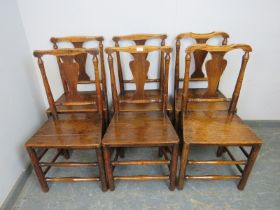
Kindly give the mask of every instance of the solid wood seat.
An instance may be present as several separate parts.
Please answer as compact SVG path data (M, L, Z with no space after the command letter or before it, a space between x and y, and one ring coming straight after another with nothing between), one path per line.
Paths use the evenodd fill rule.
M115 114L112 119L105 135L101 143L106 146L107 145L118 147L133 147L149 145L149 146L166 145L175 144L179 142L179 139L168 116L164 113L160 112L121 112Z
M249 54L252 50L250 46L245 44L228 45L220 46L212 46L203 44L189 46L186 50L185 65L185 74L180 103L181 103L180 128L182 132L183 143L182 147L178 185L178 189L183 190L185 179L190 180L239 180L238 189L242 190L244 189L260 149L262 142L254 133L240 118L236 113L239 96L247 63L249 59ZM205 64L208 81L208 85L207 90L199 93L197 98L192 98L194 94L189 92L189 77L191 61L191 54L197 51L204 51L210 54L211 58ZM219 92L218 87L221 78L227 64L227 60L224 57L226 53L238 49L244 52L239 73L231 99L227 99ZM192 175L186 172L187 165L234 165L241 174L232 176L218 175ZM188 160L189 151L193 145L206 146L218 146L217 155L219 158L225 152L231 160ZM195 100L199 105L200 102L211 104L228 102L227 110L191 110L188 103ZM246 158L242 160L237 160L227 146L235 146L239 148ZM245 146L251 148L249 153Z
M105 50L108 55L108 61L110 70L114 115L106 132L102 141L103 149L104 153L105 167L109 189L113 191L115 187L114 180L169 180L169 190L175 190L176 171L178 152L178 145L179 139L167 115L168 107L168 84L169 72L170 54L173 48L165 46L164 47L154 46L131 46L129 47L110 47ZM120 88L119 94L117 88L114 68L113 55L116 54L118 59L120 52L132 54L133 59L128 63L133 77L133 81L135 84L135 90L127 90ZM121 166L124 165L136 165L140 166L147 165L167 165L169 169L169 174L158 175L152 176L148 175L128 176L115 176L113 172L116 166ZM161 55L164 59L161 63L160 75L164 76L160 81L164 81L158 90L149 90L145 89L145 85L148 81L147 76L150 69L150 62L147 58L149 53L160 51ZM160 160L118 160L119 157L124 157L124 148L130 149L128 147L159 147L160 155ZM146 42L137 40L143 44ZM111 155L116 151L115 156ZM164 160L161 159L164 156Z
M61 61L61 59L57 59L59 67L64 93L54 102L59 105L58 110L59 113L88 112L97 112L97 108L96 103L97 103L96 96L96 91L78 91L71 88L71 86L77 86L77 84L90 85L90 86L95 85L96 81L89 78L86 66L87 66L87 53L81 53L74 56L74 58L79 65L78 72L78 79L73 81L66 72L71 71L71 67L64 65ZM106 75L105 72L104 59L103 44L104 38L101 36L67 36L65 37L51 37L50 41L53 43L53 48L57 49L61 48L60 43L71 43L74 49L81 48L85 49L84 44L89 42L98 43L99 52L99 63L101 70L101 77L100 81L102 89L103 107L104 117L106 125L109 120L108 104L107 99ZM75 90L75 95L80 96L77 101L83 101L85 106L87 106L86 103L93 104L95 105L95 107L91 106L91 108L82 106L66 106L68 107L63 106L67 101L67 95L72 92L72 94ZM49 107L46 111L48 115L52 114ZM75 101L74 98L71 98L71 102Z
M251 128L242 121L239 116L235 115L229 115L227 111L216 111L212 112L208 111L190 111L185 115L183 124L187 125L183 129L183 138L186 143L190 144L201 145L201 144L206 145L242 145L261 144L261 141L251 129Z
M96 114L84 115L86 114L65 114L59 116L59 120L53 120L53 118L49 118L45 124L40 128L32 138L27 141L25 145L26 147L47 148L96 148L100 147L102 134L102 126L100 116Z
M103 106L103 102L101 90L101 86L99 76L98 59L99 49L77 49L66 49L39 51L34 51L33 55L37 58L50 108L50 113L49 118L45 124L27 141L25 145L31 160L34 169L42 189L45 193L49 190L48 182L67 182L90 181L101 181L102 192L107 190L101 146L101 139L105 129ZM62 82L66 82L67 92L55 102L53 96L44 65L43 57L49 55L54 56L59 62L60 71L64 72ZM77 83L79 76L79 64L75 58L80 55L84 55L86 53L91 53L94 70L96 92L79 93L77 90ZM98 167L99 175L92 177L48 177L48 171L53 167ZM69 157L69 149L94 149L96 153L96 157L97 161L83 162L57 161L60 155L64 155L67 160ZM49 149L55 149L58 151L51 160L40 160L45 156ZM85 113L87 108L94 109L94 113ZM61 106L69 108L69 112L61 110ZM77 112L71 114L71 112Z

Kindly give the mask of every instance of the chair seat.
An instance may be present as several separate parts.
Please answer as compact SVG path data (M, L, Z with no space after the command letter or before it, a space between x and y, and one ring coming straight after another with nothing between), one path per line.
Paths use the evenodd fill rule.
M189 112L185 115L183 132L184 136L184 141L189 144L194 144L201 145L199 144L218 145L245 145L262 144L261 140L257 137L250 127L243 123L241 119L236 115L230 115L225 111L218 111L212 112L208 111L197 111L193 112Z
M100 146L101 140L101 135L102 129L101 124L101 120L98 114L63 114L59 115L59 119L55 121L50 117L45 124L37 131L38 132L25 143L26 147L31 147L40 148L38 147L47 148L96 148Z
M224 110L228 110L229 106L229 102L228 101L214 102L197 102L192 101L188 102L188 110L193 111L205 111ZM203 98L203 97L207 90L207 88L193 88L188 90L189 96L189 98ZM174 94L176 94L175 99L176 97L176 106L175 108L176 112L180 112L182 110L181 109L182 89L180 89ZM217 94L217 98L225 98L225 97L218 89Z
M131 147L138 146L146 146L169 145L178 143L179 139L168 117L165 113L159 112L121 112L114 115L106 132L102 140L102 144L104 145L120 147L123 146Z
M85 112L83 113L93 112L97 112L96 93L96 91L80 91L79 94L79 98L75 101L77 102L81 102L85 104L86 105L75 105L72 99L70 104L69 102L68 104L66 94L64 92L55 102L57 108L57 112L60 113L78 113ZM48 113L46 114L51 114L51 111L49 107L46 111ZM106 106L103 106L103 111L105 111L107 110ZM105 100L103 103L105 104Z
M133 111L137 112L142 111L158 111L162 110L162 104L161 102L155 103L143 103L139 104L133 103L127 103L125 102L126 100L131 102L135 91L131 90L125 90L123 96L120 96L120 111L126 112ZM145 98L148 100L153 100L158 101L162 99L162 95L160 90L145 90ZM172 106L170 102L168 102L167 106L167 110L170 111L172 110Z

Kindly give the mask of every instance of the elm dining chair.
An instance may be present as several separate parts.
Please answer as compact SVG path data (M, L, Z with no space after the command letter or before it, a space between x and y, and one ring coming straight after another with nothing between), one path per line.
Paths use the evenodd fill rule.
M249 127L241 119L236 113L236 109L246 67L249 58L249 54L252 50L250 46L245 44L239 44L220 46L211 46L204 44L198 44L186 48L184 83L182 93L180 123L182 131L183 144L181 156L178 189L183 190L185 179L190 180L195 180L199 179L206 180L239 180L238 189L243 190L245 186L256 159L261 146L262 142ZM191 54L197 51L205 51L211 54L211 58L205 63L208 82L208 87L204 93L198 98L189 98L189 79L191 59ZM227 61L224 57L228 52L239 49L243 51L241 66L234 90L231 99L228 99L218 93L218 86L222 75L227 65ZM186 174L186 168L190 165L198 166L201 165L235 165L241 174L228 176L222 175L191 175L188 169ZM188 157L190 151L194 145L202 147L205 146L218 146L217 156L221 156L224 153L228 154L230 160L190 160ZM188 101L194 101L200 103L206 102L211 103L229 101L230 104L227 110L195 110L189 109ZM246 158L238 161L228 147L231 146L239 148ZM251 150L248 152L248 147Z
M114 115L111 121L102 141L104 152L105 169L107 177L108 185L110 190L114 190L115 186L114 181L119 180L170 180L169 189L175 190L176 171L178 151L178 145L179 139L167 114L168 94L168 83L170 55L172 48L165 46L131 46L129 47L110 47L105 50L108 55L108 61L110 70ZM133 59L129 64L134 80L136 84L136 88L129 97L124 98L118 93L114 68L113 55L119 52L128 53L132 55ZM150 63L147 59L148 54L159 51L164 55L164 68L160 70L164 71L163 90L160 95L155 95L146 94L145 90L146 76L149 70ZM142 148L147 146L148 148L157 147L161 148L164 154L164 159L154 160L118 160L119 156L119 151L114 148ZM113 173L116 166L122 167L128 165L167 165L170 173L166 175L156 175L116 176ZM159 108L144 109L138 110L125 108L130 104L135 105L155 106ZM116 152L113 158L113 151L117 151Z
M27 141L25 145L30 157L34 169L42 189L45 192L49 191L48 182L67 182L90 181L101 181L101 187L103 192L107 189L101 145L101 140L104 130L104 121L102 111L102 102L101 83L99 78L98 59L99 49L76 49L62 49L56 50L34 51L34 56L38 59L38 63L43 81L45 89L51 112L51 116L35 134ZM69 91L65 95L64 105L69 106L77 106L81 107L86 106L96 106L96 112L86 113L77 112L73 113L69 113L59 112L58 105L54 100L50 85L48 79L43 60L47 56L53 56L60 60L60 70L63 70L64 78ZM79 74L79 64L75 58L86 53L91 54L94 68L94 72L96 84L96 94L87 95L91 97L85 97L77 91L77 86ZM98 167L99 173L98 177L93 176L89 177L47 177L49 170L54 167ZM80 150L90 149L96 152L97 161L83 162L56 161L65 150L68 151L69 149ZM53 158L47 163L45 159L48 151L53 149L57 151Z

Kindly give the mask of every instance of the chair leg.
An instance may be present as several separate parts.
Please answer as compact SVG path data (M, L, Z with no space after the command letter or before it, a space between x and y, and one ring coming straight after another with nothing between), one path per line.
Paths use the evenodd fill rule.
M69 159L70 157L70 155L69 150L65 149L64 150L63 148L62 153L65 159Z
M219 146L217 150L216 155L217 157L221 157L221 156L225 151L224 147L223 146Z
M242 177L239 183L238 188L240 190L244 190L246 184L249 176L256 160L258 154L261 147L261 145L253 145L251 151L249 155L248 161L246 165L242 174Z
M49 188L47 182L46 182L44 174L39 164L39 161L36 154L35 150L32 148L27 148L28 153L31 159L31 164L32 162L33 167L38 179L41 186L42 191L44 192L48 192L49 190Z
M161 157L163 156L162 147L159 147L158 152L158 156Z
M102 150L99 148L97 149L96 150L96 155L98 163L99 173L99 175L101 183L101 187L103 192L107 191L107 186L105 174L104 167L104 163L102 154Z
M176 182L177 167L178 153L178 144L177 144L173 146L172 153L171 163L170 172L170 183L169 188L172 192L173 191L175 190Z
M119 148L119 153L121 158L124 158L125 156L125 148Z
M185 177L187 164L189 149L189 144L188 144L184 142L183 143L182 151L181 155L180 168L178 182L178 189L181 190L184 188Z
M104 154L105 168L107 179L109 189L112 191L115 189L113 177L113 175L111 163L111 159L110 148L106 147L104 147Z

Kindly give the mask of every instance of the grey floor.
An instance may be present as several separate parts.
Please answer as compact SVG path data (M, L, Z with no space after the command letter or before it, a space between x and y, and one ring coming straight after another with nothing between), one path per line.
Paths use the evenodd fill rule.
M49 193L42 193L33 171L32 172L15 203L13 209L24 209L28 210L37 209L43 210L48 209L102 209L106 210L115 209L127 209L140 210L165 209L169 210L186 209L280 209L280 130L279 123L265 122L252 123L251 121L250 125L263 140L264 144L262 148L255 166L246 187L244 191L239 191L236 186L237 181L191 181L186 184L183 191L176 190L172 192L168 190L168 183L164 181L130 182L116 182L116 188L114 192L102 192L98 183L94 182L86 183L51 183ZM130 174L142 174L147 173L152 174L161 173L167 173L167 169L162 166L156 167L152 166L142 167L128 167L122 166L116 169L116 173L120 174L125 171ZM224 174L233 174L238 172L234 166L222 167L214 167L196 166L189 168L189 172L193 174L200 173L208 173L213 174L218 170ZM157 151L149 149L127 150L126 156L140 158L157 158ZM190 154L192 158L199 157L202 159L208 157L215 158L215 154L216 148L194 148ZM71 156L71 160L77 159L88 160L95 156L92 151L86 151L82 152L74 152ZM77 176L81 173L88 174L96 173L95 169L84 168L86 169L71 170L71 175ZM50 169L50 175L69 175L69 169ZM239 151L233 150L237 157L241 155ZM228 159L227 155L223 155L223 159Z

